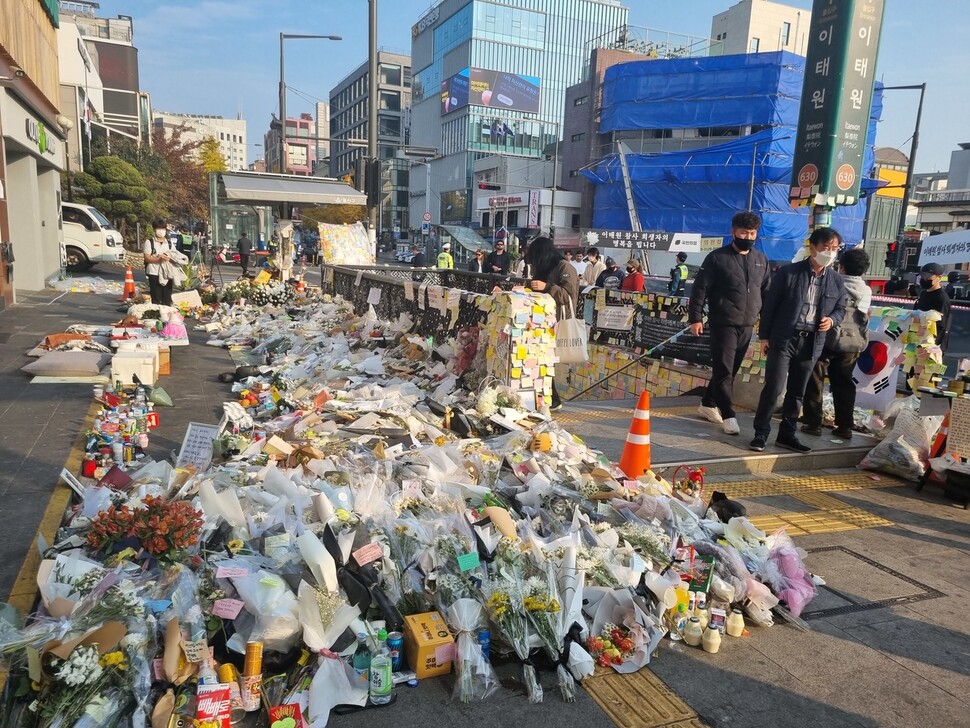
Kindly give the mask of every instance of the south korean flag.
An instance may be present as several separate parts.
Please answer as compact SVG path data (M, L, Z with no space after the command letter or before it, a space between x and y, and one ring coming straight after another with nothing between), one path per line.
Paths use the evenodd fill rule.
M898 369L904 358L904 349L901 339L903 331L897 326L890 328L884 318L877 326L876 330L868 330L868 345L857 361L853 376L857 389L856 405L863 408L869 408L879 412L884 412L895 398Z

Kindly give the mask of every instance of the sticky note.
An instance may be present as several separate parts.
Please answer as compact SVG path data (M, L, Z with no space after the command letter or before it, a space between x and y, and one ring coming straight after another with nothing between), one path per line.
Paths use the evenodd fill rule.
M211 613L216 616L226 619L232 620L236 618L244 606L244 602L236 599L225 598L215 601L212 607Z
M455 643L446 643L435 648L435 664L439 666L443 665L449 662L453 661L455 655L456 647Z
M373 287L369 291L367 299L367 303L371 305L378 305L381 299L381 289Z
M379 544L373 542L364 546L353 553L353 556L358 565L363 566L383 557L383 552Z
M246 567L218 567L216 571L216 578L240 578L248 576L250 572Z
M478 554L475 552L469 552L458 556L457 559L458 565L462 572L468 571L477 567L480 566L480 560Z

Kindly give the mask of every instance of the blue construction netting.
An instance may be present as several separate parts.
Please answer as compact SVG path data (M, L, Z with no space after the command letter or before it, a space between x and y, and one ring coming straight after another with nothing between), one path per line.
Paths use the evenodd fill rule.
M697 233L712 237L728 235L731 215L747 207L755 155L753 208L762 214L763 224L758 243L771 260L789 260L800 247L806 235L808 208L791 209L788 196L805 59L785 52L704 58L633 62L612 67L606 71L601 132L626 132L651 129L698 129L747 126L766 127L761 131L716 145L687 151L627 155L636 208L642 229ZM592 224L597 228L630 230L630 223L619 156L612 153L583 173L597 185ZM860 243L867 202L863 200L854 205L836 208L832 222L851 246ZM882 84L876 84L864 163L863 190L869 191L878 185L873 179L875 130L882 111Z

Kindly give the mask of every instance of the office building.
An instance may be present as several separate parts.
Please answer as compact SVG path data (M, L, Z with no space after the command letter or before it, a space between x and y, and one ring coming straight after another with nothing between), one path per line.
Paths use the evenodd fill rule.
M133 25L131 16L120 15L116 18L97 18L98 3L81 0L63 0L59 4L61 24L69 23L76 26L77 33L82 37L92 65L96 69L102 85L103 108L100 116L89 121L95 141L102 136L119 134L135 141L146 139L150 136L152 120L149 95L140 91L139 82L138 49L133 46Z
M566 88L583 77L591 40L627 25L628 9L617 0L519 0L515 7L477 0L444 0L421 17L412 29L412 61L415 69L411 121L411 144L436 148L441 155L430 164L431 201L425 201L426 167L416 167L411 177L411 219L416 220L427 204L435 224L462 226L472 222L475 160L494 154L541 158L548 145L560 138Z
M943 233L962 228L970 228L970 142L958 144L959 149L952 151L948 170L946 174L926 174L914 176L914 191L912 201L918 210L916 225L919 229L933 233Z
M288 117L286 121L287 131L286 138L287 160L286 167L282 173L305 176L312 176L316 153L315 129L316 123L312 115L308 113L301 113L299 117ZM263 147L265 152L265 167L269 172L281 173L280 156L280 123L274 116L269 129L264 135Z
M60 113L72 121L73 126L67 133L68 137L65 147L67 167L69 172L82 172L90 158L95 125L104 117L104 91L102 81L78 26L74 22L62 21L57 31L59 80L60 84Z
M246 121L240 118L230 119L215 115L183 114L159 111L154 111L154 126L159 129L164 129L167 133L176 128L181 129L181 137L183 141L194 142L201 142L210 137L217 141L228 171L246 170L248 144L247 140Z
M410 176L407 163L396 159L402 148L408 143L407 120L412 98L411 58L406 54L385 49L378 49L378 156L381 161L381 200L378 217L378 236L384 238L396 228L408 229L408 188ZM352 176L358 189L362 189L362 163L366 157L369 134L368 118L369 66L366 60L330 90L330 175L334 177Z
M329 166L330 160L330 106L328 102L319 101L315 105L315 130L316 142L314 176L330 176Z
M14 290L41 290L48 278L58 274L61 265L60 174L64 164L65 132L58 120L59 88L56 29L58 22L58 6L49 0L25 0L17 3L0 2L0 166L0 309L16 303Z
M863 236L866 249L870 257L870 266L866 277L877 279L889 278L891 272L886 265L886 254L890 243L896 241L899 232L900 214L909 161L907 156L900 150L890 147L876 147L875 152L875 179L885 184L869 196Z
M713 41L712 55L729 55L785 51L805 56L811 19L811 10L786 5L768 0L741 0L737 4L713 17L710 36Z

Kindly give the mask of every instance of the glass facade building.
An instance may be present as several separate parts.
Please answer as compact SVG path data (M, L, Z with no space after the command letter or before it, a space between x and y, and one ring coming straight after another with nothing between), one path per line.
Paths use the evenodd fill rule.
M411 144L437 148L441 156L430 164L431 202L427 205L436 224L460 224L470 222L474 160L495 154L539 158L545 148L561 136L565 90L582 78L592 40L627 23L629 10L617 0L442 0L412 27L412 63L414 70L411 123ZM418 219L425 208L426 167L419 167L411 176L412 221Z

